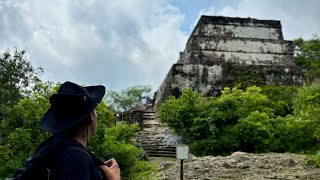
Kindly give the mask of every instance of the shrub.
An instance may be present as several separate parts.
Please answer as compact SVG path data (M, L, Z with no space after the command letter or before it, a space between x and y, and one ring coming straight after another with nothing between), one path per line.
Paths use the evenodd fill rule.
M188 143L192 152L196 155L223 155L231 153L235 151L242 151L259 153L266 152L291 152L306 153L313 152L319 148L320 132L319 126L320 120L320 86L316 84L303 87L296 91L296 88L290 87L279 87L265 86L263 92L260 87L253 86L243 90L236 87L232 89L228 88L223 89L221 96L214 98L203 97L196 92L194 92L189 89L182 91L182 95L178 100L172 97L161 105L159 111L159 117L177 132L184 137L186 143ZM285 93L281 95L281 91Z

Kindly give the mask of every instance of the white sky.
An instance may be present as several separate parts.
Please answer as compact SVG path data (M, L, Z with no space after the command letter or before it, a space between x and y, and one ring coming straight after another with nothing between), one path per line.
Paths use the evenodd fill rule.
M316 0L224 0L201 0L197 1L183 0L109 0L69 0L0 0L0 52L15 48L27 50L27 56L34 66L44 68L43 79L57 82L63 82L69 80L85 85L102 84L114 90L124 89L130 86L150 84L156 90L172 65L178 60L179 52L184 50L186 41L201 14L246 17L281 20L285 40L290 40L300 37L307 39L320 32L320 1Z

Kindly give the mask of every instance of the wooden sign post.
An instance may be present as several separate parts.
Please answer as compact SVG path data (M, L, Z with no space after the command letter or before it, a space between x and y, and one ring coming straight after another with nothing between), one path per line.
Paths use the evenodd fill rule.
M180 179L183 180L183 160L187 160L189 155L189 147L186 145L178 145L176 149L176 156L178 160L179 158L181 163L180 166Z

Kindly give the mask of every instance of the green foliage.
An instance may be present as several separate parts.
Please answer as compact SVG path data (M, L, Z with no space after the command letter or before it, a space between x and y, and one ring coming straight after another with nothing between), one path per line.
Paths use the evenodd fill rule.
M195 139L199 138L203 138L202 135L207 135L202 133L204 131L209 131L207 115L205 111L201 111L209 105L205 98L200 96L197 92L193 92L191 89L183 90L181 97L178 100L171 96L166 102L161 105L158 112L159 117L178 133L182 136L185 141L189 141L189 138Z
M273 132L272 133L273 129L272 123L273 119L269 117L269 115L265 113L261 113L257 111L255 111L251 113L248 117L240 119L238 123L230 129L233 131L231 131L234 136L234 138L237 138L238 144L243 151L248 152L261 152L266 151L266 152L270 151L269 146L272 142L269 141L272 140Z
M297 96L294 100L294 114L300 119L304 121L308 120L309 121L319 121L320 123L320 87L319 83L314 83L310 85L302 87L298 92Z
M318 151L315 157L316 164L319 166L320 166L320 151Z
M40 131L40 121L47 110L50 107L49 98L52 94L56 93L61 84L56 85L50 82L43 82L37 77L42 69L34 69L29 61L24 57L25 51L20 51L16 50L12 53L6 52L0 55L0 158L0 179L11 177L19 168L24 166L25 160L33 154L37 146L51 134ZM109 110L105 103L101 102L96 109L99 119L96 133L89 143L89 147L98 155L106 160L112 157L116 159L121 168L122 176L127 177L134 176L138 178L151 173L154 169L154 165L145 161L147 160L146 155L143 151L132 144L131 139L140 128L136 125L128 125L124 123L114 124L114 119L113 112ZM114 100L118 103L119 107L126 107L128 101L134 104L138 103L143 95L147 95L151 90L151 86L136 86L128 89L120 94L113 93Z
M299 89L295 86L282 86L269 85L261 87L261 93L267 96L271 103L271 107L275 110L275 115L278 116L285 116L288 114L292 114L293 112L293 99L298 90Z
M160 106L158 114L162 121L166 122L171 127L179 134L184 136L185 143L189 144L192 152L197 155L225 155L235 151L242 151L259 153L264 152L295 152L304 153L315 152L320 146L319 142L320 138L319 120L319 100L320 86L316 84L298 89L295 87L282 87L266 86L262 89L255 86L249 87L245 90L241 90L236 87L232 89L228 88L223 89L221 96L214 98L203 97L189 89L183 91L181 96L178 100L172 97Z
M320 75L320 39L319 37L315 35L312 39L308 40L304 40L301 38L294 40L295 50L295 62L299 65L301 66L309 69L307 73L309 81L312 81L316 79L319 79Z
M14 105L18 102L29 93L30 85L34 83L34 82L38 80L37 76L41 71L41 69L37 69L33 68L31 64L25 57L25 50L19 51L15 48L14 52L7 51L0 55L0 114L0 121L2 121L2 117L6 116L8 113L8 109Z
M154 180L153 175L157 168L157 165L152 163L148 161L138 161L133 167L132 171L134 172L130 175L130 179L137 180Z
M106 159L115 158L121 168L121 172L123 177L128 177L132 174L139 175L139 172L136 171L141 161L145 159L145 155L143 151L132 144L131 139L135 136L135 132L139 130L138 124L129 125L124 122L121 122L116 125L107 128L106 126L100 125L96 133L90 142L89 147L97 155L102 159ZM152 168L148 166L147 162L145 168Z
M31 97L22 99L19 103L10 109L9 114L1 123L1 137L0 153L1 157L0 162L2 165L0 168L0 178L10 177L18 168L23 166L26 159L33 154L35 149L50 134L41 132L39 126L40 120L50 105L48 99L48 97L56 91L58 87L52 87L50 82L49 84L38 84L38 91L35 91ZM138 124L128 125L123 122L113 126L113 114L103 102L97 106L98 122L97 131L89 143L89 148L102 158L106 160L111 158L115 158L121 167L122 174L124 177L128 177L132 174L139 176L141 168L139 169L140 160L146 160L146 156L143 151L132 144L131 139L139 129ZM152 168L152 164L146 163L146 168Z
M109 110L109 109L106 104L103 101L97 106L96 111L98 118L98 122L99 120L98 124L100 125L104 125L108 127L112 127L110 126L114 125L115 121L113 120L115 120L113 112Z
M25 160L33 154L36 147L45 139L51 135L43 132L39 129L40 121L46 111L50 107L49 97L58 90L59 85L53 86L53 83L43 83L39 82L35 87L36 87L32 95L21 100L15 105L9 109L8 115L4 117L1 125L0 163L3 165L0 168L0 179L12 176L20 167L24 166ZM90 149L102 158L106 160L112 157L116 159L120 166L123 177L129 177L132 173L136 176L140 177L141 172L141 161L146 160L146 156L144 152L132 144L131 139L139 128L137 124L129 125L122 123L114 125L114 118L113 113L109 110L104 102L101 102L96 109L98 116L98 124L96 133L89 143ZM152 164L146 163L146 168L152 169Z
M106 96L107 104L112 106L113 110L117 112L125 111L130 109L131 108L138 107L143 96L150 96L150 93L152 89L150 85L141 86L143 85L138 85L136 86L130 87L120 92L115 91L111 90L107 91Z
M8 177L12 175L18 168L23 166L25 161L28 157L32 155L35 149L49 134L41 132L39 127L40 125L40 120L50 105L49 102L48 97L56 91L52 87L52 83L40 83L40 81L37 85L37 90L35 90L33 94L21 100L17 104L7 110L10 112L5 116L1 122L0 138L1 142L0 149L4 151L2 151L3 155L0 161L0 163L5 165L0 168L0 178Z
M273 111L275 110L270 107L270 103L267 96L264 95L260 93L261 89L261 88L254 86L250 87L247 87L246 91L236 88L231 89L229 88L225 88L222 92L223 95L216 100L219 102L223 102L232 100L235 101L236 106L231 108L235 111L235 117L243 118L248 116L251 112L255 111L264 112L268 114L269 116L273 116L274 115ZM225 111L222 109L220 109L220 111Z

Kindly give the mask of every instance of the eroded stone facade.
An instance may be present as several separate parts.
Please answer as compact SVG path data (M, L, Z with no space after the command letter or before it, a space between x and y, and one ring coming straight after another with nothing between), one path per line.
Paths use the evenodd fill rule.
M188 87L208 96L217 95L221 92L222 88L227 86L229 87L242 82L246 85L302 85L306 82L305 71L295 65L293 59L294 48L292 41L283 40L283 36L280 21L268 20L260 20L249 18L236 18L216 16L202 16L196 26L186 44L185 50L181 53L177 63L172 66L156 93L155 98L155 108L158 108L162 102L172 95L176 97L180 95L182 89Z

